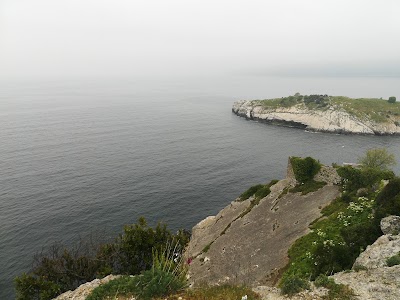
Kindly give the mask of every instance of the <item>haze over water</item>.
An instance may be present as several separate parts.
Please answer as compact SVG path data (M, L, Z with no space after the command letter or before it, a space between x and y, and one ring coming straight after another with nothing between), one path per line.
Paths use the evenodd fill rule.
M3 82L0 86L0 251L0 299L13 299L12 278L29 270L33 254L56 241L71 243L79 237L98 230L105 230L110 237L121 233L123 225L135 222L141 216L145 216L152 225L159 221L166 222L171 229L190 228L204 218L215 214L251 185L281 178L285 175L288 156L311 156L326 164L352 162L368 148L385 147L400 161L400 137L357 136L310 133L298 129L279 127L248 121L232 114L231 107L234 100L279 97L297 93L343 95L355 97L386 97L400 94L400 80L396 78L291 78L236 75L216 78L190 78L179 80L147 80L20 82ZM395 171L399 174L400 166L396 166Z

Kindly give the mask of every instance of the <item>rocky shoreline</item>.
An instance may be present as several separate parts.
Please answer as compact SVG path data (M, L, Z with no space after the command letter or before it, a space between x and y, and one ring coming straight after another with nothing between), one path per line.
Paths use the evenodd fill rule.
M262 106L259 101L255 100L252 101L244 100L233 102L232 112L241 117L270 124L303 129L308 131L321 132L340 134L382 135L400 135L400 128L396 123L391 121L378 123L370 119L366 119L362 120L342 109L331 106L323 110L316 109L312 110L303 105L299 105L288 107L278 107L274 108Z

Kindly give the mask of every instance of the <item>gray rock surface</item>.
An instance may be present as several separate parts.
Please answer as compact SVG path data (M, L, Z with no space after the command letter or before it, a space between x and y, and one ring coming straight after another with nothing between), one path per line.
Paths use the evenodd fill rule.
M390 216L383 218L380 223L381 229L384 234L394 234L396 235L400 233L400 217L398 216Z
M104 284L110 281L119 277L121 276L119 275L109 275L101 279L96 279L90 282L83 284L73 291L68 291L62 294L55 298L53 299L56 300L85 300L88 295L97 287L102 284Z
M251 101L242 100L234 103L232 109L234 113L248 119L261 121L269 123L292 127L297 127L312 131L316 131L336 133L348 133L374 135L372 134L385 135L400 134L400 127L396 125L398 121L388 119L388 122L379 123L369 119L360 119L354 115L350 114L340 107L330 107L324 110L310 110L304 104L300 104L290 107L267 108L262 106L259 101L255 100Z
M255 285L274 285L279 277L281 270L288 262L287 251L295 240L309 232L309 224L316 219L321 216L320 211L340 194L339 188L331 183L317 191L305 195L284 192L295 183L288 167L289 178L280 181L271 187L271 193L261 201L247 213L251 199L241 202L233 202L225 208L215 217L209 217L195 226L193 230L193 235L186 252L185 256L193 258L189 268L190 280L192 284L199 285L204 283L213 285L225 283Z
M396 300L400 299L400 267L399 265L391 267L384 267L367 270L356 272L341 272L332 276L336 283L345 284L352 288L358 299L363 300Z

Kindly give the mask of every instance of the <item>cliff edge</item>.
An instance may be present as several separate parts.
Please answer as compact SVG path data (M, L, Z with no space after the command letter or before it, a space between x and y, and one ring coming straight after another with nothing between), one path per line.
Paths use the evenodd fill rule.
M340 189L336 184L339 180L334 168L324 166L316 176L319 180L323 179L327 184L316 191L303 195L299 193L288 193L288 189L295 186L296 182L290 162L286 178L275 183L269 187L270 193L256 204L254 196L242 202L239 197L216 215L207 218L199 223L193 228L192 236L185 255L193 259L189 267L190 283L195 286L206 284L210 285L233 284L244 284L252 286L263 285L275 285L280 276L281 271L287 264L289 260L287 254L289 247L299 238L309 232L309 224L321 216L320 210L340 195Z
M396 102L393 106L389 106L382 100L376 100L379 105L384 106L378 110L372 106L369 111L364 112L356 111L360 104L358 102L356 107L349 99L349 104L338 104L331 100L328 95L328 100L321 106L317 104L310 105L300 100L289 105L284 105L274 100L254 100L250 101L244 100L235 102L232 108L232 112L247 119L259 121L277 125L300 128L311 131L334 133L374 135L396 135L400 134L400 118L397 112L398 106ZM366 106L376 102L370 101L366 101Z

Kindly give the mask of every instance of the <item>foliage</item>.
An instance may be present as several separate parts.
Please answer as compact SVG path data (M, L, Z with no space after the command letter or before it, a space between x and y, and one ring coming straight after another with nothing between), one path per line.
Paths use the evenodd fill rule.
M321 167L320 163L314 159L310 157L303 158L297 157L291 157L290 160L294 173L296 180L300 183L304 183L308 181L313 179L316 174L317 174Z
M315 279L314 283L316 287L324 287L328 289L328 295L324 296L323 295L323 299L330 300L340 299L347 300L351 300L356 299L354 292L347 286L342 284L336 284L334 280L325 275L320 275Z
M246 200L255 194L258 190L263 188L265 186L261 184L257 184L257 185L252 186L247 190L239 196L239 200L242 201Z
M343 188L346 192L346 196L356 193L358 189L362 188L366 188L372 191L376 189L381 180L386 180L390 179L394 177L394 173L389 170L382 170L374 168L364 168L360 169L349 166L338 167L337 172L342 179L342 184Z
M396 177L388 182L388 183L376 197L376 206L375 217L377 221L389 215L400 215L400 178Z
M390 98L389 96L388 102L391 103L395 103L396 101L396 97L395 96L391 96Z
M358 162L362 165L362 168L377 170L383 171L396 164L396 161L394 155L390 153L384 148L375 148L377 149L372 149L368 150L364 156L360 158Z
M281 279L283 279L293 276L298 276L302 278L315 278L321 274L329 274L351 268L356 258L363 249L374 241L379 235L379 224L370 221L374 218L373 210L375 207L375 200L365 197L359 197L353 196L349 203L341 198L338 198L325 208L324 213L325 217L312 224L312 231L308 234L295 241L288 252L290 260L289 264Z
M303 196L304 195L318 190L326 185L326 182L320 181L308 180L303 184L299 184L294 187L295 188L290 189L290 192L292 193L301 192Z
M42 277L34 276L30 274L23 273L23 274L15 279L16 293L16 300L33 299L51 299L53 298L62 292L61 286L56 283L49 281Z
M235 300L242 299L243 296L247 295L247 300L258 300L262 298L259 295L251 290L251 288L243 286L224 285L220 286L216 286L208 287L204 286L199 288L188 289L180 293L176 294L170 295L166 297L159 298L158 300L176 300L180 299L191 300Z
M122 276L122 277L112 280L107 283L101 285L94 289L90 295L85 299L90 300L100 300L115 296L119 294L121 295L132 296L137 294L139 290L137 286L137 281L138 281L136 276Z
M152 257L152 268L141 273L141 275L131 276L125 276L112 281L95 289L87 299L91 300L100 299L104 299L111 296L124 295L134 296L140 299L151 299L155 297L164 296L178 291L186 287L186 277L187 269L183 262L181 254L182 251L181 246L178 242L168 243L159 251L153 248Z
M400 252L395 255L390 257L386 260L386 262L388 267L391 267L395 265L400 265Z
M299 94L292 96L272 99L258 100L254 101L256 105L261 105L266 108L290 107L296 105L304 105L310 109L326 110L328 107L332 107L338 110L343 110L356 117L362 120L366 119L368 120L372 120L379 123L388 121L388 116L400 116L400 104L396 102L391 103L391 102L376 98L352 98L341 96L315 95L308 95L303 96ZM391 96L389 100L394 101Z
M247 190L239 196L239 200L237 201L242 201L246 200L252 196L254 196L255 199L259 200L267 196L270 192L270 187L278 182L278 180L271 180L268 184L264 185L265 184L259 184L252 186Z
M300 292L305 289L309 289L310 287L309 282L300 277L296 276L292 276L284 279L281 283L281 293L285 295L289 295L290 296Z
M92 240L93 236L88 237L90 238L82 239L73 247L67 248L60 244L53 244L47 251L43 251L34 256L33 267L30 273L19 276L15 278L15 284L17 299L51 299L58 294L70 289L74 289L83 283L94 279L102 273L106 268L107 262L102 250L105 245Z
M137 274L144 270L149 269L152 265L152 251L159 251L167 244L173 241L180 245L180 251L189 240L189 234L185 231L180 231L174 236L164 225L159 223L154 229L148 226L145 218L140 218L137 224L125 226L123 234L110 243L102 243L87 239L81 239L77 245L69 248L58 244L52 246L46 252L35 255L32 271L15 278L16 295L20 295L18 299L51 299L58 294L76 287L83 283L112 273L119 274Z

